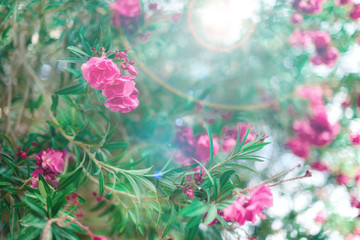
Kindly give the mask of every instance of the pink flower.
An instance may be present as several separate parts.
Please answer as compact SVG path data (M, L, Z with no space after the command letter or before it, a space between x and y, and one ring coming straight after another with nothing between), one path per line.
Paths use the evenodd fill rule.
M360 184L360 167L357 167L355 174L355 180L358 185Z
M355 4L353 7L352 11L350 13L350 17L355 20L359 19L360 17L360 4Z
M236 144L236 139L231 137L226 137L223 142L222 147L225 152L229 154L234 148Z
M158 4L156 3L150 3L149 5L149 9L152 10L157 10Z
M318 212L314 220L315 222L323 224L321 223L324 223L326 220L326 215L321 211L319 212Z
M292 5L293 5L294 8L299 10L305 13L310 14L314 14L314 13L318 14L322 12L322 3L326 1L327 0L304 0L306 1L299 0L295 0Z
M355 197L357 196L351 196L350 201L352 207L360 209L360 201Z
M335 3L340 6L341 5L346 5L353 2L351 1L353 0L335 0Z
M93 240L107 240L109 239L103 236L95 236L94 235Z
M110 108L111 111L121 112L122 113L126 113L134 110L138 107L139 103L138 96L139 93L137 89L135 88L131 95L127 96L120 97L116 97L110 98L105 101L105 106L106 108Z
M324 172L329 170L329 169L326 164L325 164L319 160L316 161L310 164L311 168L312 168L319 171L323 171Z
M291 17L291 19L292 23L297 24L302 23L303 21L303 16L299 13L295 12Z
M81 68L84 77L90 85L91 87L99 90L103 90L107 84L112 84L115 80L120 74L120 71L116 65L112 60L103 58L93 57L88 60L88 62L83 64Z
M51 173L45 173L45 172L42 168L38 167L40 168L35 169L33 173L32 172L32 177L38 179L39 177L39 173L41 173L46 181L46 182L50 184L54 187L57 188L58 186L58 182L56 178L55 174ZM37 188L38 186L38 180L32 179L31 182L31 187L33 188Z
M360 237L354 234L351 234L347 235L345 240L360 240Z
M360 133L351 133L350 136L350 140L353 145L359 145L360 143Z
M319 51L318 51L316 55L312 57L311 62L315 65L320 65L324 64L329 66L333 66L335 64L337 57L338 59L339 52L336 48L332 47L328 47L323 50Z
M292 138L287 141L286 146L296 155L302 158L308 158L310 151L310 146L309 142L299 138Z
M261 218L265 219L267 217L262 213L264 208L268 208L273 206L273 197L270 188L264 185L262 185L251 192L251 197L239 196L234 203L224 209L224 216L228 218L229 220L238 222L239 225L243 225L246 221L250 221L254 224L256 221L256 214Z
M67 151L63 151L55 150L49 147L46 151L42 151L38 154L36 156L36 164L43 169L47 171L49 171L54 174L58 174L62 172L64 167L65 161L65 159L67 155Z
M310 35L314 44L317 50L318 49L325 48L330 44L331 40L331 38L329 34L325 32L319 31L312 31Z
M321 87L316 87L308 86L304 85L296 88L296 94L299 98L303 98L309 100L310 104L313 106L324 105L323 96L323 92Z
M337 184L342 185L347 185L347 184L349 180L349 176L346 175L342 173L341 173L337 175L336 178Z
M194 196L193 190L191 189L187 189L189 190L186 190L185 194L190 198L192 199Z
M307 46L311 41L311 39L307 31L302 32L301 30L297 29L296 29L290 37L289 40L291 45L296 45Z
M238 123L235 128L224 127L223 130L225 136L225 140L229 138L231 138L235 139L235 144L238 137L239 131L239 127L240 129L240 142L242 142L247 130L249 124L247 123ZM250 131L244 143L245 144L246 144L254 140L255 140L256 136L251 130ZM227 144L230 144L230 141L228 141ZM250 125L250 129L252 128ZM232 146L228 146L226 147L230 147ZM233 148L235 146L234 144Z
M205 161L205 162L209 161L210 157L210 152L209 147L210 149L209 143L209 139L207 134L202 134L204 135L199 136L197 140L196 146L195 157L198 161ZM217 138L213 137L213 156L217 155L217 152L218 154L220 148L218 143Z
M131 17L129 18L135 17L140 15L141 11L141 6L139 0L118 0L115 2L111 3L109 7L110 9L115 11L116 13L125 17Z
M112 84L105 85L105 87L103 91L102 92L104 96L108 98L123 97L127 97L131 95L135 90L135 82L130 78L132 77L125 76L121 76L119 75L114 81Z

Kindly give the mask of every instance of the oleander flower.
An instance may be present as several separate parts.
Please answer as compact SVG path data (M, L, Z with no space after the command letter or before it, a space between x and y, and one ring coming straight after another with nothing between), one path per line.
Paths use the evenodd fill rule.
M249 197L243 196L239 196L234 203L224 209L224 216L228 218L231 221L236 221L239 225L243 225L246 221L250 221L254 224L256 221L256 215L263 219L267 218L263 213L264 208L268 208L273 206L273 196L271 192L270 188L264 185L260 186L252 191Z
M55 150L49 147L46 151L42 151L38 154L36 156L36 163L39 167L48 172L50 172L54 174L58 174L62 172L64 167L66 156L67 158L67 151L63 151Z
M311 168L315 170L325 172L329 170L328 166L321 161L319 160L316 161L310 164Z
M46 181L48 183L54 187L57 188L58 186L58 182L56 177L55 174L47 172L46 172L40 167L36 169L35 169L32 174L31 176L37 179L32 179L31 182L31 186L32 188L36 188L38 187L38 183L39 173L41 173Z
M126 76L121 76L119 75L114 81L112 84L105 85L105 87L103 91L102 92L104 96L108 98L123 97L127 97L131 95L135 90L135 83L132 79L132 77Z
M198 137L196 145L195 158L196 159L199 161L203 161L205 162L209 161L210 157L210 153L209 138L207 134L203 134ZM213 156L217 155L220 149L217 138L213 137Z
M122 113L126 113L134 110L138 107L139 103L138 96L139 93L137 89L135 87L135 90L130 94L132 95L121 97L116 97L110 98L105 101L105 106L106 108L110 108L111 111L121 112Z
M340 6L342 5L346 5L352 3L352 0L335 0L335 3Z
M355 4L353 7L352 11L350 13L350 17L355 20L359 19L360 17L360 4Z
M292 138L287 141L286 146L296 155L302 158L308 158L308 157L310 153L310 143L300 138Z
M93 240L107 240L109 239L103 236L95 236L94 235Z
M130 17L130 18L139 16L141 13L141 6L139 0L117 0L109 5L109 7L110 9L115 11L116 13L125 17Z
M325 214L323 213L325 212L320 211L320 213L319 211L314 219L314 221L321 224L325 222L326 220L327 219Z
M90 85L91 87L99 90L103 90L104 89L106 85L112 84L120 75L120 71L117 66L111 59L107 59L103 57L100 58L96 57L92 57L86 63L82 64L81 69L84 77Z
M225 138L222 145L223 150L227 153L230 153L234 148L236 144L236 139L231 137L225 137Z
M321 87L305 86L301 86L297 88L296 89L296 96L300 98L307 99L310 103L311 106L315 106L324 105L323 95L323 91Z
M303 22L303 16L299 13L295 12L291 17L291 22L295 24L298 24Z

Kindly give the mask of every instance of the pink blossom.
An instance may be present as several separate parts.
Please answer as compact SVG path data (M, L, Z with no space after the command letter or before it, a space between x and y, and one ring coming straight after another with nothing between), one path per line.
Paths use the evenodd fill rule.
M360 133L351 133L350 136L350 140L353 145L359 145L360 143Z
M304 86L297 87L296 91L296 95L300 98L303 98L309 100L309 101L312 106L315 106L324 105L323 96L323 92L321 87L317 87L309 86L304 85Z
M186 190L185 194L190 198L193 198L194 196L193 190L191 189L187 189L189 190Z
M114 81L112 84L105 85L105 87L103 91L102 92L104 96L108 98L123 97L127 97L131 95L135 90L135 82L130 78L132 77L125 76L121 76L119 75Z
M296 29L290 37L289 40L291 45L296 45L307 46L311 41L311 39L307 31L302 32L301 30L297 29Z
M106 108L110 108L111 111L121 112L122 113L126 113L134 110L138 107L139 103L138 96L139 93L136 87L130 96L118 97L116 97L110 98L105 101L105 106Z
M63 151L55 150L49 147L46 151L42 151L38 154L36 156L36 164L43 169L47 171L49 171L54 174L58 174L62 172L64 167L65 161L65 159L67 155L67 151Z
M353 7L352 11L350 13L350 17L355 20L359 19L360 17L360 4L355 4Z
M226 153L230 153L234 148L236 144L236 139L231 137L226 137L223 142L222 147L223 149Z
M94 235L93 240L107 240L109 239L103 236L95 236Z
M87 63L82 64L82 65L81 69L84 77L90 85L91 87L99 90L103 90L107 84L112 84L115 80L120 74L120 71L116 65L113 61L109 59L105 59L104 57L100 58L97 57L93 57L89 59Z
M229 218L229 220L238 222L239 225L243 225L246 221L250 221L254 224L256 221L256 214L261 218L265 219L267 217L262 213L264 208L268 208L273 206L273 197L270 188L262 184L261 186L252 191L250 197L243 196L239 196L234 203L224 209L224 215L225 217Z
M319 160L316 161L310 164L311 168L312 168L319 171L323 171L324 172L329 170L328 166L321 161Z
M310 14L314 14L314 13L318 14L322 12L323 6L322 8L322 3L326 1L327 0L304 0L306 1L299 0L295 0L292 5L293 5L294 8L299 10L305 13Z
M246 144L254 140L255 140L256 136L251 130L253 128L247 123L240 123L235 126L237 127L231 128L225 126L223 129L223 132L225 136L225 138L233 138L236 140L237 140L239 132L239 127L240 129L240 142L242 142L245 135L247 131L248 126L250 127L250 131L244 143L245 144Z
M292 23L297 24L302 23L303 21L303 16L299 13L295 12L291 17L291 19Z
M315 222L320 223L321 223L321 224L325 222L326 220L327 219L325 214L321 211L319 212L318 212L314 220Z
M348 234L350 235L347 235L345 240L360 240L360 237L358 235L352 234Z
M360 184L360 167L357 167L355 174L355 180L358 185Z
M355 197L357 196L351 196L350 201L352 207L360 209L360 201Z
M302 158L308 158L310 151L310 146L309 142L299 138L292 138L287 141L286 146L296 155Z
M40 167L36 169L35 169L33 173L32 172L32 177L37 179L32 179L31 182L31 186L32 188L36 188L38 187L38 183L39 173L41 173L46 181L46 182L50 184L54 187L57 188L58 186L58 182L56 178L55 174L51 173L45 173L45 171Z
M198 161L205 161L205 162L209 161L210 157L210 152L209 139L207 134L202 134L204 135L199 136L197 140L196 146L195 157ZM218 142L217 138L213 137L213 156L217 155L217 152L218 154L220 148Z
M109 8L112 10L114 10L116 13L125 17L131 17L129 18L135 17L140 15L141 11L141 6L139 0L118 0L110 4Z
M150 3L149 5L149 9L152 10L157 10L158 6L158 4L156 3Z
M329 34L325 32L319 31L313 31L310 33L310 37L311 37L314 44L316 48L316 49L320 49L325 48L330 44L331 40L331 38Z
M347 185L347 184L349 180L349 176L348 176L345 174L341 173L337 175L336 178L337 184L342 185Z
M335 0L336 5L340 5L338 6L342 5L346 5L352 3L352 0Z

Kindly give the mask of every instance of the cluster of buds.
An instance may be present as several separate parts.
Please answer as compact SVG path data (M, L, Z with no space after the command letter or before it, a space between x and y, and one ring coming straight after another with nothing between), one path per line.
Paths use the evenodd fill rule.
M189 198L193 198L194 196L193 188L194 186L193 184L189 185L188 184L184 186L181 186L181 189Z
M23 152L21 148L18 148L18 152L16 154L17 156L25 160L27 158L27 154L29 150L29 148L25 148Z
M96 201L100 202L104 200L104 199L103 196L104 198L103 194L101 195L99 195L95 192L93 192L93 195L96 199Z
M77 193L75 192L72 193L72 194L65 197L65 198L67 202L67 208L74 207L76 207L77 211L74 212L74 216L77 218L82 218L84 215L82 209L80 209L78 208L79 202L79 197Z
M127 54L127 50L125 50L120 52L116 51L115 52L115 59L119 59L124 61L123 62L121 66L121 69L128 72L129 74L133 76L137 76L137 71L134 65L135 64L134 61L130 60L130 62Z

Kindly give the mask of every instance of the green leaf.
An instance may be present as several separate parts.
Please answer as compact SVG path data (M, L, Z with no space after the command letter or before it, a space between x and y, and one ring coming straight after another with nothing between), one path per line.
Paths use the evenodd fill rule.
M46 211L37 203L27 198L24 198L23 201L28 205L31 210L33 210L33 213L36 213L36 217L45 218L46 216Z
M220 186L223 187L229 180L232 174L236 173L237 172L233 169L226 171L221 174L220 179Z
M105 148L109 150L113 150L126 148L128 145L128 143L124 142L112 142L110 143L106 143L102 145L102 148Z
M52 96L52 101L51 110L54 114L55 113L58 105L58 99L59 99L57 95L52 95L51 98Z
M99 195L101 196L103 194L104 190L104 177L101 170L100 170L98 175L99 185Z
M55 94L62 95L68 95L73 94L71 95L76 95L84 93L87 86L86 84L82 83L78 83L78 84L67 87L62 89L55 92Z
M148 167L150 168L135 170L122 170L128 174L135 175L144 175L149 172L151 171L152 167Z
M29 227L23 234L21 234L19 239L17 240L32 240L39 236L42 231L42 229L37 228L33 227Z
M57 61L61 62L76 63L85 63L86 61L86 60L78 58L72 57L67 57L60 59Z
M257 171L251 168L240 164L232 163L227 163L223 165L233 168L240 168L248 170L255 173L259 173Z
M208 208L208 204L204 204L204 203L200 201L196 201L180 210L178 214L179 215L183 215L186 217L191 217L199 215L203 215L207 210Z
M171 227L173 224L175 219L176 213L176 211L174 205L171 205L171 211L169 219L167 220L167 224L165 228L161 238L165 238L165 237L168 233L170 231Z
M66 48L75 54L80 57L85 56L89 56L89 55L77 47L73 46L70 46Z
M208 166L210 167L212 166L213 158L213 141L209 127L206 125L205 125L207 132L209 140L209 147L210 155L209 162Z
M134 176L134 179L137 179L139 183L140 183L146 187L150 190L155 193L157 192L155 185L153 183L146 179L138 176Z
M90 55L92 55L92 51L90 46L86 40L84 34L84 27L81 28L79 33L82 44L85 51L87 53Z
M136 182L130 175L126 174L123 175L128 179L128 180L134 190L135 194L137 197L141 205L142 199L141 192L139 187Z
M211 203L207 211L206 220L205 218L204 224L208 225L210 223L216 218L217 214L217 208L215 204L213 203Z

